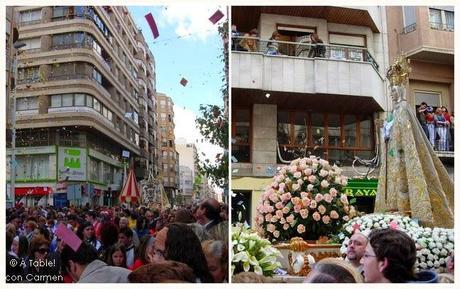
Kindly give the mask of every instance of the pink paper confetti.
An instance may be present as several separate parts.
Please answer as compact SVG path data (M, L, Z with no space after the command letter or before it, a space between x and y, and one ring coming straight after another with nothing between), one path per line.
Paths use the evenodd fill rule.
M153 34L154 39L157 39L155 38L159 37L159 32L155 21L153 17L152 13L148 13L150 14L145 15L145 17L148 23Z
M219 10L218 10L208 19L214 24L215 24L225 15Z
M80 246L82 242L82 241L74 232L67 228L64 224L60 223L55 233L57 236L63 240L63 242L71 247L73 251L77 252L77 251Z

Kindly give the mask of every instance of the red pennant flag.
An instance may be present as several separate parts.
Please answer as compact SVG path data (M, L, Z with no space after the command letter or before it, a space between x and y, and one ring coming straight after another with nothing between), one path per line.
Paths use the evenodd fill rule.
M187 85L188 81L184 78L182 78L180 82L181 85L185 87Z
M158 29L155 21L151 13L145 15L145 17L150 27L153 34L154 39L155 39L160 36L159 35Z
M214 24L215 24L225 15L219 10L218 10L208 19Z

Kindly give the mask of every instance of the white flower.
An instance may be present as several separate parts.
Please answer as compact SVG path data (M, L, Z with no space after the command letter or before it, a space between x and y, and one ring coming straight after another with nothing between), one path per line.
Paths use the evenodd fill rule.
M423 262L419 264L419 267L423 268L421 269L426 269L427 268L427 264L424 262Z

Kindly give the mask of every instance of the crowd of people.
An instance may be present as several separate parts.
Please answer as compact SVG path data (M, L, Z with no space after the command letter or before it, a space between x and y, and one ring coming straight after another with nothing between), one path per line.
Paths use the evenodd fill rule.
M448 110L445 106L437 107L435 110L432 106L428 106L426 102L422 102L419 107L417 113L417 117L423 129L425 134L430 142L431 146L438 151L454 151L454 116L453 112L449 114Z
M157 210L141 206L130 208L126 206L104 207L73 207L58 209L51 206L27 208L20 206L7 210L6 241L7 262L6 267L7 283L46 283L50 282L65 283L121 283L130 282L134 283L179 282L201 283L228 282L228 207L214 199L208 199L194 205ZM71 243L67 244L59 231L62 226L82 242L74 249Z

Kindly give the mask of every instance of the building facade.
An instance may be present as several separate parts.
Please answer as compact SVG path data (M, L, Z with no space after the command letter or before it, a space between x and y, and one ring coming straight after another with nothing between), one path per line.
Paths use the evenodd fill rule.
M348 192L352 195L362 188L362 177L378 177L378 168L371 174L352 168L355 157L368 160L378 155L379 139L379 129L391 104L387 96L385 70L389 62L385 7L324 7L320 6L300 7L262 7L240 7L232 6L232 22L242 34L256 28L258 32L255 48L247 52L238 44L243 38L233 38L232 47L232 190L235 195L231 203L245 201L249 214L245 219L250 223L254 219L257 203L264 188L271 183L271 178L276 172L277 167L299 157L314 155L338 164L356 187ZM277 55L267 54L268 41L274 31L280 32ZM311 33L316 33L324 43L322 53L317 53L309 41ZM363 198L362 209L374 202L371 198Z
M177 191L179 188L179 161L180 155L176 152L174 130L175 126L174 121L174 112L173 108L174 104L171 98L165 94L157 92L156 96L158 103L158 122L160 130L159 136L161 140L161 151L162 169L161 173L163 181L163 185L166 193L170 201L177 195Z
M147 177L149 169L155 170L156 147L155 106L155 64L154 59L126 7L63 6L37 7L14 7L15 25L19 32L19 41L26 44L19 56L16 103L16 201L22 201L29 205L34 205L41 200L56 206L72 204L78 205L87 203L102 205L116 203L122 186L122 179L127 167L135 166L137 179ZM12 153L11 148L7 149L7 162Z

